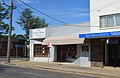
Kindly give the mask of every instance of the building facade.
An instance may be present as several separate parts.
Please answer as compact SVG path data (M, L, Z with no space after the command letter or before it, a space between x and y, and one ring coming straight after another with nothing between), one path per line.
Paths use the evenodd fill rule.
M119 0L115 1L117 0L98 0L100 1L94 0L90 0L90 25L91 23L90 33L81 34L79 35L81 39L82 38L91 39L91 66L120 66L120 13L119 6L120 2Z
M120 66L120 12L119 7L120 1L118 0L98 0L100 1L94 0L90 0L90 26L89 28L89 24L82 24L70 25L54 27L50 27L39 29L34 29L30 31L30 60L33 61L53 62L69 62L73 63L78 64L81 66L87 67L94 66L102 67L105 66ZM49 49L48 47L49 44ZM79 34L79 38L78 36Z
M30 61L48 62L67 62L71 63L78 64L81 66L88 67L90 67L90 58L91 60L90 53L90 41L89 39L79 38L79 33L83 33L90 32L90 27L89 23L83 23L79 24L69 25L61 26L49 27L45 28L35 29L30 30Z
M23 39L12 38L11 40L11 44L10 48L11 52L10 50L11 53L10 53L12 57L24 57L25 55L25 40ZM0 57L6 57L7 55L7 38L0 38Z

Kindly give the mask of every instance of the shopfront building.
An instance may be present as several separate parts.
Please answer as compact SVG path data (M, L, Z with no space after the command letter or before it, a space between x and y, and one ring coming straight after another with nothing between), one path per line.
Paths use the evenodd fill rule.
M112 32L104 32L96 33L80 34L79 37L82 38L87 38L91 39L91 66L99 66L101 67L106 66L110 66L119 67L120 65L120 61L119 63L120 59L120 39L119 35L120 35L119 31L116 31Z
M77 64L81 66L88 67L90 67L90 41L91 40L82 38L80 39L78 35L80 34L78 33L82 33L89 32L89 23L85 23L85 24L74 25L70 25L54 27L50 27L39 29L35 29L31 30L30 41L30 59L31 61L48 62L65 62ZM38 34L34 32L36 32L40 33ZM34 34L35 33L36 36L33 36ZM39 31L43 31L43 32L42 33ZM43 30L44 30L46 31L44 32ZM50 46L47 45L50 44ZM84 27L85 26L87 27Z
M91 48L91 56L90 54L91 58L91 66L97 66L101 67L106 66L111 66L115 67L120 66L120 53L119 49L120 41L120 13L118 9L118 6L120 1L118 0L119 1L111 0L99 0L101 1L94 0L90 0L90 24L91 28L90 26L90 31L89 33L79 34L79 38L91 39L90 40L92 41L90 42Z

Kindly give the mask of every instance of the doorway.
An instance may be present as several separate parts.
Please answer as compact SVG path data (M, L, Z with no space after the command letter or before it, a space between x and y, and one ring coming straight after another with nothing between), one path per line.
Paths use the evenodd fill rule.
M111 66L116 66L114 67L120 66L120 44L108 44L108 65Z
M76 58L77 52L77 45L58 45L57 48L57 61L60 62L68 62L67 59L68 58Z

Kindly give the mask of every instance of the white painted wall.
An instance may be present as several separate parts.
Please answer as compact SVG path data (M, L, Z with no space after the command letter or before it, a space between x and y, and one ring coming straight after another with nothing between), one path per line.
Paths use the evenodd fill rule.
M87 23L82 24L84 23L78 24L67 25L59 26L55 26L47 27L47 37L58 37L62 36L75 35L81 33L89 32L90 31L90 27L88 26L90 26L89 22L85 22Z
M100 26L99 20L99 16L111 14L118 13L120 13L120 0L90 0L90 11L91 9L90 16L90 20L91 28L91 32L100 32L115 31L119 31L120 29L120 27L105 28L101 28L100 30L99 26Z
M48 49L50 49L50 62L53 62L57 60L57 59L56 55L57 57L56 46L52 46Z
M33 55L34 51L34 44L30 44L30 57L33 57L34 53Z
M34 40L30 40L30 60L33 61L34 55L34 44L41 44L41 42L39 41Z
M90 45L87 46L89 46L89 52L82 52L82 47L83 45L87 45L88 44L80 44L78 45L77 46L77 59L72 63L77 64L78 64L82 67L90 67L91 66L90 62L91 64L90 59Z
M30 40L30 46L31 44L43 44L41 42L43 42L44 39L48 37L60 37L61 36L62 37L63 36L75 35L81 33L89 32L90 31L89 23L84 23L84 24L66 25L66 26L47 27L46 29L44 29L44 31L41 31L41 29L30 30L30 38L31 40ZM56 46L53 46L50 48L50 58L49 58L49 62L56 61L57 60L57 51L56 50L57 50L57 47ZM31 56L30 56L30 59L31 61L48 61L48 58L44 58L44 57L33 57L34 54L33 54L34 51L33 51L34 50L34 47L31 47L33 50L31 51ZM80 59L79 59L80 58L80 53L78 53L79 55L78 59L71 59L73 61L73 63L80 64ZM41 32L43 33L41 37ZM33 33L33 31L35 32ZM43 32L45 32L44 34ZM77 47L79 49L79 47ZM45 30L46 30L46 33ZM80 52L80 50L79 51ZM37 33L37 34L36 33Z
M32 40L30 42L30 61L44 62L52 62L57 60L57 53L56 49L57 51L56 46L52 46L49 48L50 52L49 50L50 54L50 55L49 59L48 57L34 57L34 44L41 44L41 42L40 41Z
M90 67L91 66L90 62L91 64L90 59L90 45L84 44L84 45L80 45L80 66L83 67ZM86 46L86 45L89 46L89 52L83 52L82 50L82 46Z
M30 61L41 62L50 62L48 58L49 57L30 57Z
M77 64L83 67L90 67L90 52L82 52L82 48L83 44L78 44L77 47L77 59L68 59L71 60L72 63ZM47 57L34 57L34 53L33 55L34 51L34 44L30 44L30 61L43 62L53 62L57 60L57 47L56 46L52 46L49 48L50 52L50 57L49 58ZM37 44L37 43L36 42L36 44Z
M34 57L34 44L41 44L41 42L42 40L37 41L39 40L30 40L30 61L43 62L50 62L50 58L46 57Z

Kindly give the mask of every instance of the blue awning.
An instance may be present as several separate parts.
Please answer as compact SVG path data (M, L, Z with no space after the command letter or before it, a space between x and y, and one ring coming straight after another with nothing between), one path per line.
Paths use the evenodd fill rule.
M109 37L120 36L120 31L113 31L111 32L106 32L94 33L81 34L79 34L79 38L94 38L105 37Z

